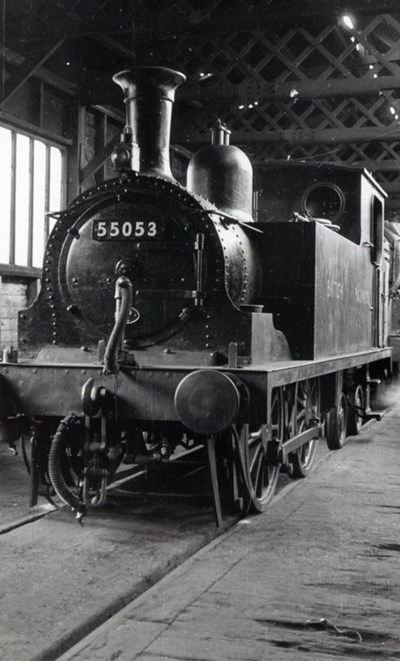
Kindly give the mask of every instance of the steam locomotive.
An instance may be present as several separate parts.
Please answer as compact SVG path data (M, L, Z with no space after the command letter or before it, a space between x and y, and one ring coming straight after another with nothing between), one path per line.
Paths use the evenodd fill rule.
M312 467L318 439L325 437L330 450L342 447L347 433L357 434L363 421L371 416L370 391L373 383L391 370L392 349L388 344L391 292L398 289L399 268L394 268L389 245L384 238L384 192L368 172L330 165L266 166L257 172L257 186L261 191L257 222L252 215L253 177L250 161L240 149L229 144L229 132L221 123L213 129L212 144L201 149L189 163L187 188L174 181L169 165L169 136L174 93L186 77L172 69L140 67L113 76L126 95L127 124L112 157L118 176L86 191L60 212L46 248L41 292L31 308L19 312L19 356L6 353L0 366L0 438L10 442L30 428L31 504L44 489L52 490L82 518L87 506L104 503L110 483L121 475L121 469L171 461L179 449L204 448L216 521L221 522L220 480L228 485L229 505L242 512L263 511L273 495L282 468L292 477L305 477Z

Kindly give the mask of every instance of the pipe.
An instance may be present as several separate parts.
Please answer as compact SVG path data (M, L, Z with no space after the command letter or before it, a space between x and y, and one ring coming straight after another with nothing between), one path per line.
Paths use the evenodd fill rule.
M123 71L113 76L113 81L119 85L124 91L127 116L127 124L132 130L132 141L138 145L139 151L139 173L161 176L173 180L170 164L170 158L169 154L172 105L174 101L176 88L187 79L183 74L168 68L156 67L137 67L130 70Z
M132 305L132 282L125 276L120 276L116 283L116 289L115 298L117 303L116 307L115 322L105 350L103 374L115 374L119 371L118 350L123 344L125 330L131 309Z
M82 515L84 512L84 506L80 499L70 490L62 474L61 461L62 452L65 447L66 437L70 428L75 422L77 418L72 412L61 421L53 437L50 448L48 462L48 472L51 483L55 491L61 500L70 507Z

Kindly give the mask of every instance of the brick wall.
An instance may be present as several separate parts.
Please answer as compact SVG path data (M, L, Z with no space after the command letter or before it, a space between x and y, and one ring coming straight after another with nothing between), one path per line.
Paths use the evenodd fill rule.
M18 311L27 307L28 288L28 284L25 278L6 276L0 276L0 349L10 346L17 348L17 319Z

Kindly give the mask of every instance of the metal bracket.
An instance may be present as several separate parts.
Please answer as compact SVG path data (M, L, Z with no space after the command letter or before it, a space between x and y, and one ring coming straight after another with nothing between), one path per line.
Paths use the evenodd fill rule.
M85 415L91 417L96 415L104 404L107 396L107 390L102 386L94 385L94 378L89 378L82 387L81 394L82 409Z

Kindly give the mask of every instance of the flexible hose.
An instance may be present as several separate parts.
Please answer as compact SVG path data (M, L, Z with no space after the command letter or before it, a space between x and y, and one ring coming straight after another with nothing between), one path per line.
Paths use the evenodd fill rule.
M118 278L116 285L116 299L120 301L119 307L116 314L115 323L107 344L104 357L104 361L103 374L115 374L119 371L118 354L119 345L121 345L132 305L132 284L127 277L122 276Z
M83 505L79 498L69 489L62 474L61 463L61 454L65 446L66 437L71 427L77 419L74 413L69 413L60 423L52 440L49 453L48 466L49 477L54 490L62 501L74 510L81 512Z

